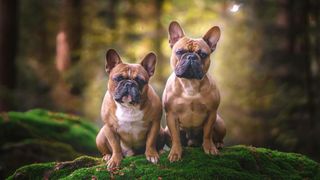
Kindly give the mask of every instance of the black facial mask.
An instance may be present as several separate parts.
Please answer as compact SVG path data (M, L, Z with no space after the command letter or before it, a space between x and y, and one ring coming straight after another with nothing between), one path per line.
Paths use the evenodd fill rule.
M175 70L175 73L177 77L191 79L199 79L199 80L203 78L204 74L202 67L201 61L196 57L198 56L193 55L190 53L188 53L188 54L182 57L181 61Z
M116 88L116 92L114 96L114 98L117 102L122 103L123 103L122 98L126 96L131 96L132 100L130 103L131 104L138 104L140 101L140 95L139 88L136 82L135 82L131 80L123 80L125 81L121 81Z

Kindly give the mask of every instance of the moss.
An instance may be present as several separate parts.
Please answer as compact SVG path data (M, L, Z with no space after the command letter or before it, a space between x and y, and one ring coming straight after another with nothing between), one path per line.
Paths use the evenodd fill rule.
M50 170L55 163L47 163L43 164L34 164L23 167L19 169L19 172L15 173L14 179L29 179L38 180L43 179L48 176L46 175L48 174L43 174L43 176L39 177L39 174L42 174L43 172L50 171ZM9 178L10 180L10 177Z
M1 156L1 166L7 169L13 169L26 164L38 162L61 161L71 159L73 159L82 155L74 150L73 147L64 143L35 139L27 139L18 143L9 143L1 148L1 153L6 155ZM5 163L9 161L11 163Z
M98 129L86 120L77 116L61 113L57 113L40 109L37 109L25 112L16 112L0 113L0 180L13 173L15 169L24 165L37 162L62 161L71 160L77 157L85 154L92 155L97 155L98 153L95 143L95 138L98 132Z
M224 148L221 152L219 156L212 156L204 154L201 148L185 148L183 156L183 160L175 163L170 163L167 159L168 152L161 155L160 162L156 165L148 163L143 155L125 158L122 163L120 168L111 172L108 171L104 163L100 159L87 156L82 157L70 162L54 163L49 163L30 165L19 169L11 176L7 179L15 179L23 177L27 177L31 179L39 179L43 178L58 179L107 179L111 178L120 179L157 179L160 177L166 179L315 179L320 177L320 167L318 163L311 160L304 156L299 154L278 152L267 149L242 146L235 146Z
M101 159L88 156L82 156L72 161L67 161L85 154L95 155L97 152L95 145L95 137L98 132L98 129L85 120L76 116L52 112L40 109L36 109L24 113L16 112L2 113L0 116L0 179L2 179L1 173L12 174L14 169L23 165L38 162L42 162L55 161L49 163L31 164L18 169L9 179L108 179L112 178L119 179L133 179L137 178L146 179L157 179L161 177L165 179L320 179L320 171L319 164L300 154L279 152L263 148L258 148L243 146L236 146L225 148L222 150L219 156L211 156L204 154L201 148L185 148L184 153L183 160L175 163L168 162L167 158L168 152L162 154L159 164L155 165L148 163L143 155L126 158L124 159L120 168L111 172L108 171L104 163ZM57 161L65 161L67 162L55 162Z
M8 142L14 142L22 140L20 139L33 138L48 139L57 141L64 142L71 145L78 151L93 155L97 153L95 142L95 137L99 130L94 126L77 116L62 114L64 113L56 113L40 109L36 109L25 113L19 112L8 112L8 120L0 124L1 133L0 140L0 144Z

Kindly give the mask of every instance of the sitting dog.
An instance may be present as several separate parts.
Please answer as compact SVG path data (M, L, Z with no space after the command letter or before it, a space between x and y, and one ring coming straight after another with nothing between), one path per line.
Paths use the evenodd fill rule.
M223 139L226 133L225 125L223 120L217 113L220 100L220 94L215 82L207 72L210 65L210 55L216 48L217 43L220 37L220 29L216 26L212 27L202 38L194 39L185 36L184 31L177 22L173 21L169 26L169 42L172 49L172 53L170 61L171 67L175 70L168 79L166 85L163 95L163 104L165 111L167 126L166 131L171 139L171 149L168 158L171 162L176 161L181 159L182 151L182 146L202 146L205 153L215 155L219 153L217 148L221 148L223 144Z
M108 88L104 98L101 110L101 117L105 124L100 131L96 138L96 143L99 150L102 154L104 159L107 163L108 168L119 166L123 156L131 156L135 154L145 153L147 160L153 163L157 163L159 159L158 151L164 144L159 136L161 116L162 116L162 107L160 99L149 83L150 77L154 74L156 61L156 54L150 53L144 57L140 64L127 64L122 62L120 57L115 50L111 49L106 52L106 70L109 75Z

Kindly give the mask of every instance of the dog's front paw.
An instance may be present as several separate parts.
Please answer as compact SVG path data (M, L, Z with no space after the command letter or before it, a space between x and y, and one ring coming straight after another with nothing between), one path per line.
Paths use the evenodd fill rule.
M123 158L121 153L113 153L111 157L107 162L107 165L108 169L111 168L118 167L120 165L122 158Z
M212 141L204 141L203 146L202 144L203 148L203 149L206 154L217 155L219 154L219 151L218 150Z
M173 145L168 156L168 158L170 162L174 162L180 160L181 158L182 153L182 149L181 145Z
M224 147L224 143L222 142L216 142L215 144L217 149L219 149L219 150L223 148Z
M159 161L159 155L157 151L153 148L151 149L147 149L145 153L146 157L147 160L152 163L155 164Z
M105 154L102 159L107 162L108 162L111 157L111 154Z

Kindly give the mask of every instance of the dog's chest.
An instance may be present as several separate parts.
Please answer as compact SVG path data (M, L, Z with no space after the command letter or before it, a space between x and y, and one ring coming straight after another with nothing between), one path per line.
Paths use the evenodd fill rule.
M207 93L201 92L199 85L197 82L194 83L187 81L183 83L183 90L179 96L175 96L174 100L172 103L174 110L175 114L178 116L180 124L181 127L186 128L191 128L200 127L206 119L208 117L208 113L212 107L212 103L214 100L211 93Z
M199 85L200 87L200 82L194 81L196 82L190 81L184 81L184 83L182 83L183 90L182 95L183 96L187 98L190 97L199 97L200 93L199 91L200 91Z
M129 134L130 134L135 138L137 138L141 132L146 130L147 128L144 123L143 120L144 115L143 111L139 110L139 109L124 107L120 105L118 107L117 105L116 116L118 120L118 126L119 124L118 132L123 132Z

